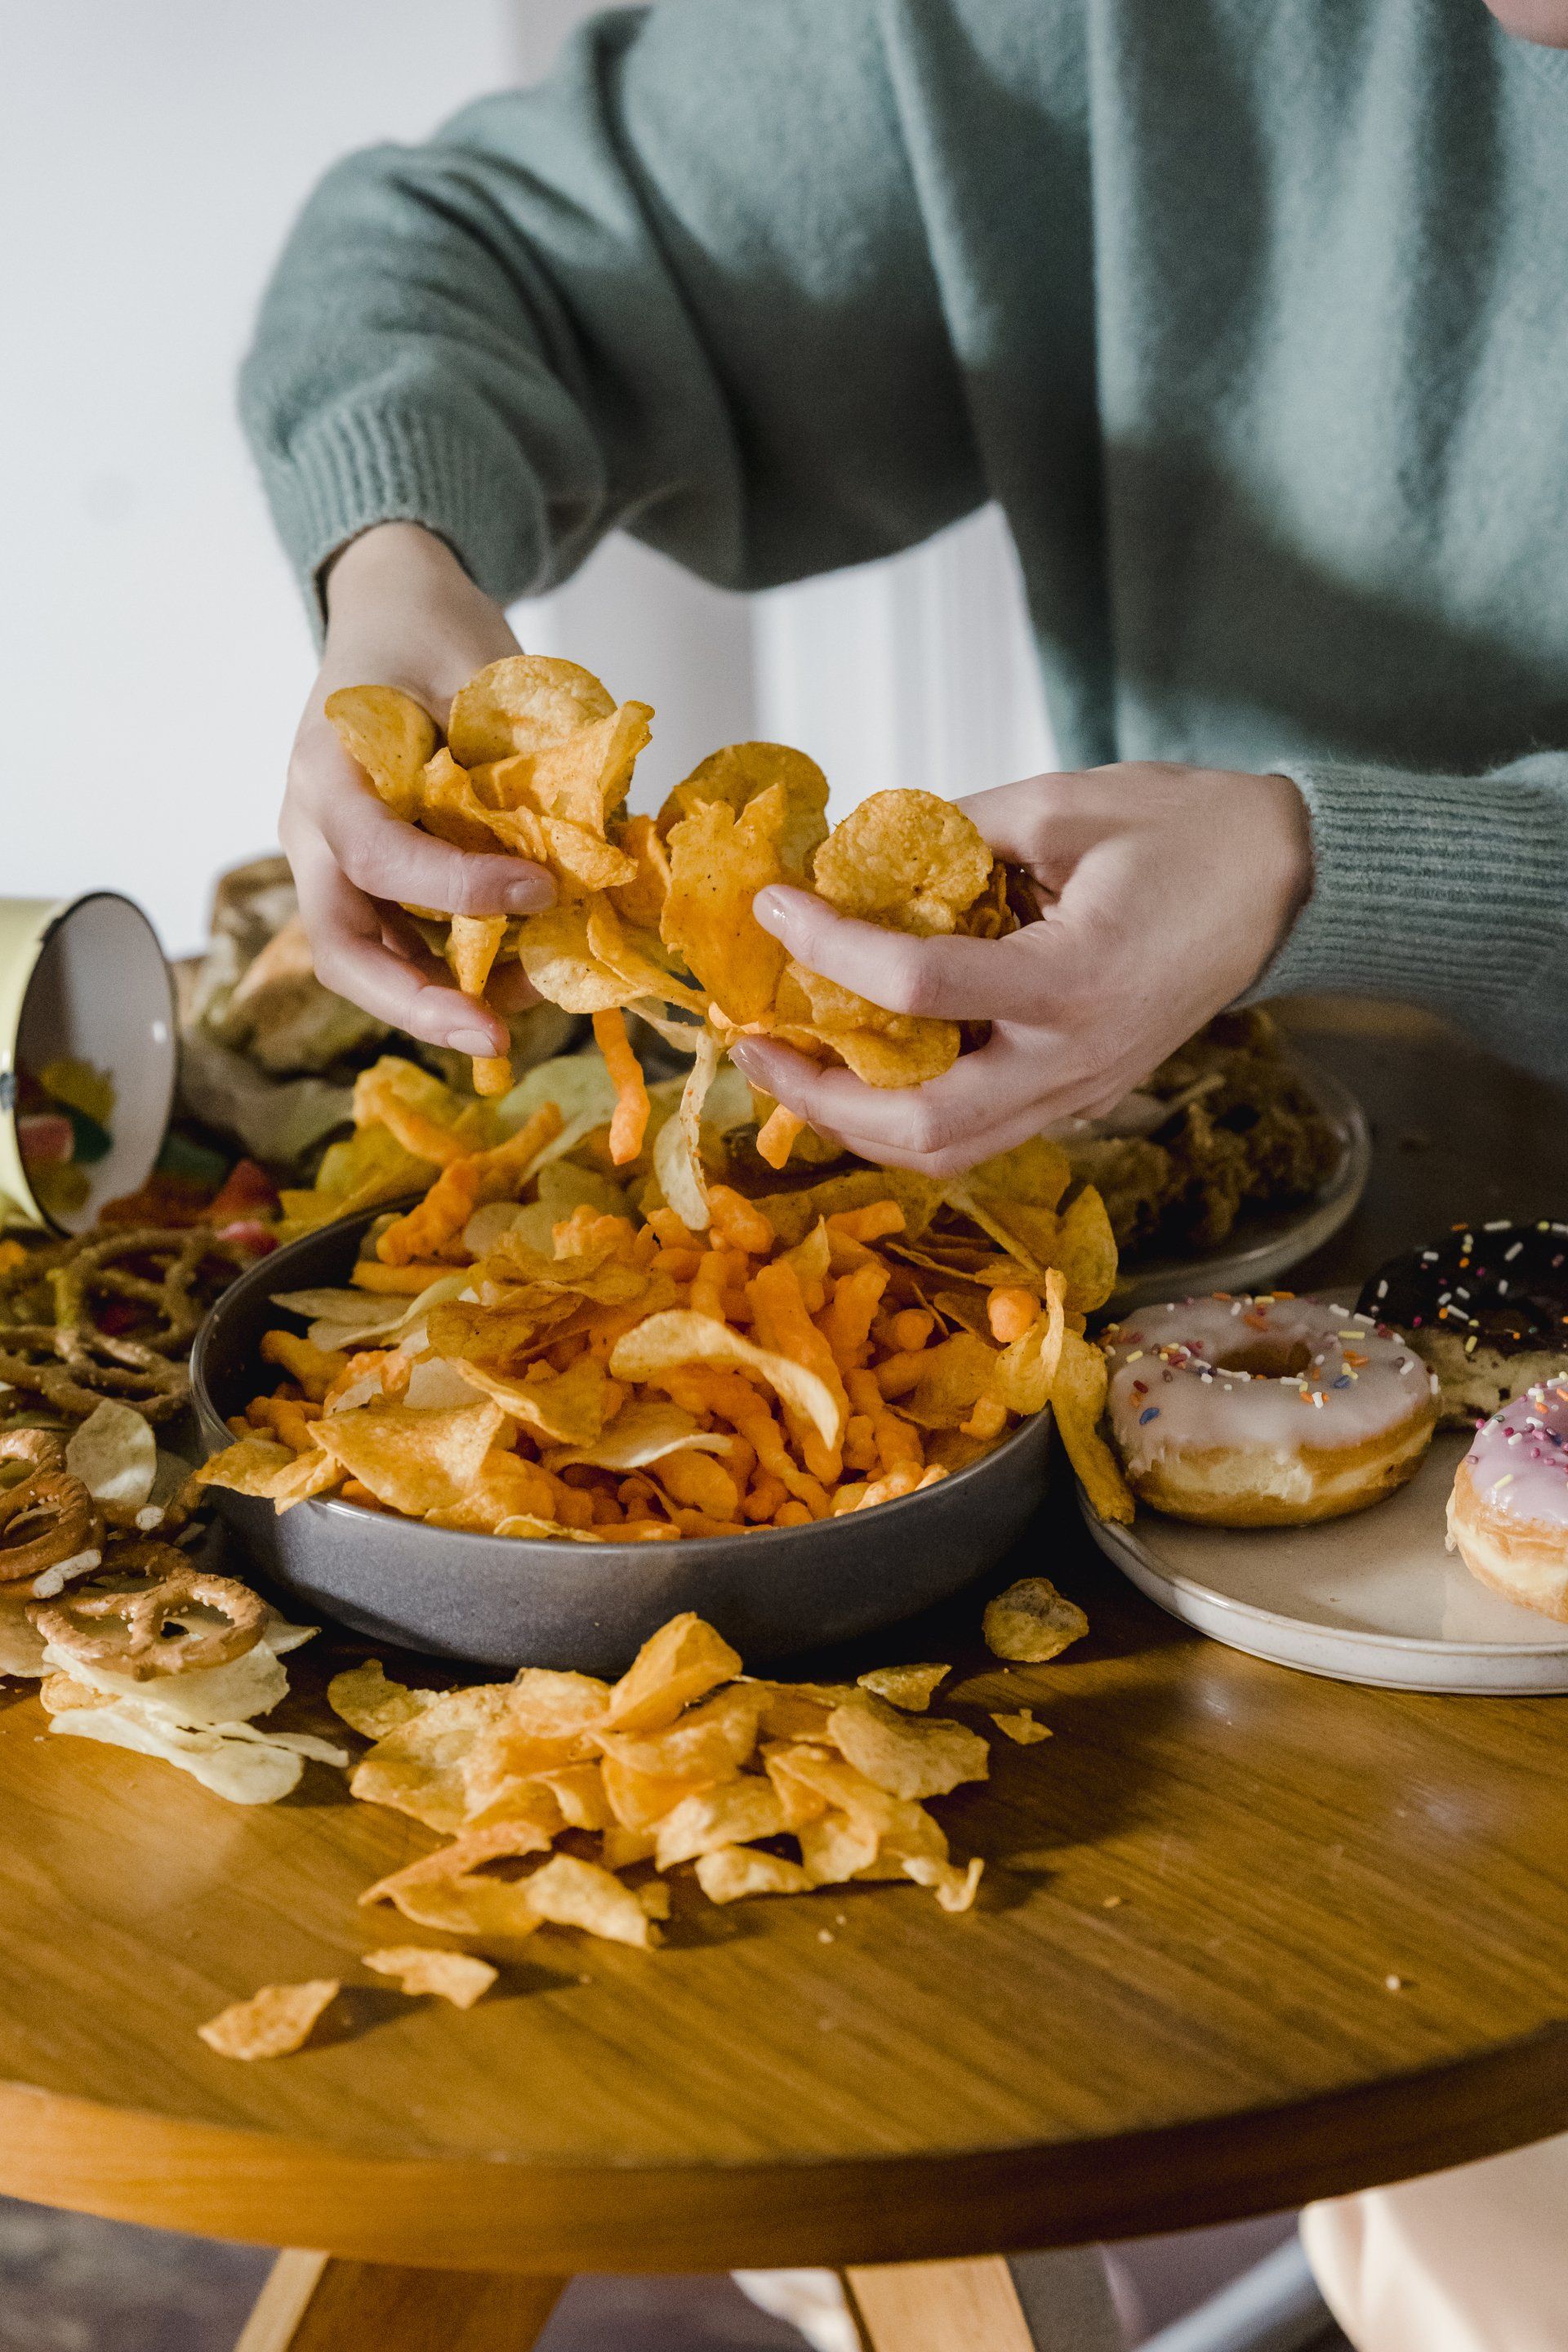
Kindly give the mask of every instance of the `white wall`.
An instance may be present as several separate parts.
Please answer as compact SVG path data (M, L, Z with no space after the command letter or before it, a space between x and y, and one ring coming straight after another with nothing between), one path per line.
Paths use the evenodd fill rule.
M319 173L345 150L382 137L416 139L472 94L543 71L564 28L592 10L586 0L53 0L0 10L0 190L8 347L0 376L0 701L7 718L0 803L0 893L40 896L108 884L147 905L173 952L199 943L211 876L271 843L287 748L312 669L309 636L234 418L234 376L261 288L290 218ZM748 602L707 589L635 544L610 542L562 593L516 614L524 645L576 657L659 712L637 797L647 805L714 745L756 732L803 743L828 768L838 809L894 782L958 793L1049 762L1049 745L1006 542L994 517L981 517L910 557Z

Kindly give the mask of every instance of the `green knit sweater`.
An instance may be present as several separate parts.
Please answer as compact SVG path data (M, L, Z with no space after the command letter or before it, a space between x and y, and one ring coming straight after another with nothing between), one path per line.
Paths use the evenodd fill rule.
M1051 714L1068 765L1152 758L1290 775L1311 807L1316 887L1264 986L1363 989L1428 1001L1542 1070L1568 1071L1568 56L1510 41L1476 0L666 0L590 26L546 86L477 103L422 148L376 148L337 167L309 204L268 295L242 387L246 416L284 541L307 583L335 547L377 520L412 517L446 536L480 584L505 600L558 583L614 525L735 588L781 583L905 548L994 498L1017 541Z

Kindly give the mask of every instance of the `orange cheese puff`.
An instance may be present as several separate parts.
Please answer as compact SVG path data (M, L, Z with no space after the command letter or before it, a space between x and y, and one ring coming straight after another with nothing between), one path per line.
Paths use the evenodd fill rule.
M721 1458L724 1468L741 1494L745 1493L756 1472L757 1463L754 1448L745 1440L737 1436L727 1453Z
M678 1539L680 1531L668 1522L646 1520L635 1521L628 1519L619 1532L618 1539L639 1541Z
M634 1229L628 1217L597 1211L585 1204L579 1204L567 1218L557 1222L552 1228L552 1246L556 1257L578 1256L606 1249L629 1263L634 1242Z
M396 1265L384 1265L374 1258L359 1260L350 1278L353 1286L374 1294L416 1297L433 1282L452 1273L452 1262L420 1261Z
M691 1280L690 1307L719 1319L726 1319L725 1305L726 1294L745 1279L748 1263L744 1254L714 1245L703 1253Z
M716 1519L696 1509L679 1506L671 1506L672 1517L680 1532L688 1537L731 1536L748 1531L743 1523L738 1520Z
M1005 1346L1021 1338L1034 1324L1041 1312L1039 1301L1033 1293L1019 1286L1003 1286L990 1289L987 1297L987 1318L992 1336L999 1345Z
M593 1013L592 1028L618 1098L609 1127L609 1145L612 1160L619 1165L636 1159L641 1151L651 1108L643 1075L628 1039L623 1013L618 1008Z
M874 1376L879 1389L884 1399L907 1394L917 1386L924 1369L922 1351L917 1350L894 1353L876 1367Z
M744 1497L742 1507L744 1517L754 1523L771 1523L781 1507L792 1499L783 1483L765 1471L759 1471Z
M767 1401L741 1374L710 1367L679 1367L661 1376L658 1382L675 1402L698 1413L711 1410L752 1445L763 1470L778 1479L787 1493L805 1503L814 1517L828 1516L828 1499L822 1483L796 1464L787 1449Z
M760 1158L773 1170L782 1170L786 1164L795 1143L808 1123L781 1104L776 1105L756 1134L756 1148Z
M554 1517L559 1524L579 1529L587 1529L595 1523L592 1496L582 1489L566 1485L557 1476Z
M713 1231L727 1246L758 1256L769 1255L777 1243L773 1229L761 1211L731 1187L719 1184L710 1187L709 1201Z
M420 1204L393 1223L378 1238L376 1255L384 1265L404 1265L416 1259L467 1257L459 1244L462 1229L475 1208L515 1196L533 1159L561 1132L564 1121L557 1104L542 1103L512 1136L491 1149L453 1160L443 1170Z
M235 1414L227 1417L226 1424L235 1437L239 1440L250 1436L260 1424L244 1414Z
M851 1370L846 1377L853 1410L868 1416L871 1422L879 1461L884 1472L890 1472L900 1462L924 1461L918 1433L889 1409L873 1373L864 1370Z
M251 1410L258 1426L269 1427L281 1441L299 1453L314 1452L316 1442L310 1427L311 1422L321 1418L322 1407L315 1404L272 1399L258 1399Z
M902 1352L911 1352L924 1348L935 1326L935 1317L927 1310L906 1308L891 1318L888 1328L890 1344L894 1349Z
M977 1401L970 1417L960 1424L963 1433L989 1442L1000 1436L1006 1426L1008 1417L1007 1409L998 1397L984 1396Z
M789 1500L781 1506L773 1521L773 1526L781 1528L806 1525L811 1523L812 1516L805 1504L797 1500Z
M863 1413L852 1412L847 1425L844 1447L845 1467L860 1473L876 1468L879 1457L873 1424L870 1417Z
M624 1519L625 1515L615 1496L602 1487L595 1487L591 1496L595 1525L619 1525Z
M656 1264L676 1282L685 1284L693 1281L698 1273L704 1254L693 1246L662 1248Z
M279 1365L298 1381L307 1399L321 1404L331 1385L347 1367L348 1358L342 1350L321 1350L306 1339L279 1329L263 1334L259 1352L263 1361Z
M900 1464L883 1477L868 1485L850 1507L859 1509L901 1497L921 1488L944 1475L939 1468L930 1472L914 1464Z
M647 1517L660 1508L661 1499L654 1484L642 1473L633 1473L619 1482L616 1490L618 1501L628 1516Z
M830 1234L837 1233L864 1244L905 1231L906 1221L903 1210L898 1203L891 1201L873 1203L859 1209L830 1213L826 1220Z
M837 1277L831 1300L818 1324L837 1360L844 1369L863 1362L868 1348L871 1325L889 1277L887 1269L873 1264Z
M376 1511L384 1511L388 1508L373 1491L356 1479L344 1480L339 1491L340 1498L362 1507Z
M647 1223L638 1224L634 1233L630 1263L644 1269L651 1265L660 1248L658 1236Z
M674 1210L663 1205L648 1212L645 1221L647 1228L654 1234L658 1243L663 1247L691 1247L696 1239Z
M716 1520L734 1521L740 1511L740 1497L734 1479L714 1456L700 1451L681 1451L668 1455L658 1465L658 1481L672 1502L700 1512Z
M842 1376L827 1342L811 1320L795 1267L783 1260L761 1267L747 1286L760 1343L817 1374L833 1395L847 1423L849 1407ZM798 1432L798 1442L807 1469L826 1485L838 1477L843 1464L839 1447L827 1445L815 1426L805 1425Z

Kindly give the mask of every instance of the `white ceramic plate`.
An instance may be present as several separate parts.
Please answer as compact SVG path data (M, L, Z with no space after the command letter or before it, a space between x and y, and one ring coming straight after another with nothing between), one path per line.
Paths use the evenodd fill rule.
M1142 1306L1221 1289L1236 1292L1263 1289L1327 1241L1350 1218L1366 1185L1371 1161L1370 1132L1360 1103L1337 1077L1299 1049L1291 1047L1290 1063L1337 1134L1340 1150L1334 1168L1315 1196L1289 1209L1260 1215L1243 1214L1229 1239L1212 1252L1141 1261L1135 1256L1110 1299L1110 1311L1124 1315Z
M1300 1529L1230 1529L1187 1524L1142 1507L1131 1528L1103 1524L1079 1502L1097 1543L1146 1595L1173 1615L1233 1648L1320 1676L1380 1686L1454 1694L1531 1695L1568 1692L1568 1626L1512 1604L1481 1586L1445 1547L1445 1510L1456 1467L1469 1445L1468 1434L1439 1433L1415 1480L1386 1501L1351 1517Z

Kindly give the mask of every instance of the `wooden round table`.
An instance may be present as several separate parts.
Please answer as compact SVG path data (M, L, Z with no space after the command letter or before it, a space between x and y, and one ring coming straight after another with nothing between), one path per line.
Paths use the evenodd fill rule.
M227 1808L162 1764L46 1736L37 1696L10 1685L0 1706L0 2191L109 2216L349 2257L286 2256L246 2338L247 2347L520 2344L575 2270L932 2263L1217 2221L1462 2162L1568 2126L1568 1705L1392 1694L1310 1679L1223 1649L1163 1617L1101 1560L1062 1492L993 1582L1043 1570L1087 1606L1093 1635L1051 1666L1002 1668L979 1644L980 1591L816 1670L903 1658L951 1658L956 1711L1031 1705L1056 1737L1026 1750L996 1740L992 1779L941 1803L955 1852L987 1857L980 1906L955 1920L919 1889L871 1885L717 1911L679 1891L667 1947L647 1955L551 1930L469 2014L367 1982L343 1995L333 2032L296 2058L247 2067L209 2053L195 2026L262 1981L362 1974L355 1957L389 1937L358 1892L431 1842L403 1817L356 1803L319 1767L283 1805ZM1358 1220L1298 1281L1341 1280L1456 1217L1568 1211L1568 1106L1427 1025L1317 1012L1311 1042L1363 1094L1380 1129L1375 1178ZM874 2342L963 2341L964 2324L922 2271L928 2330L878 2323L877 2277L855 2272ZM326 1637L293 1659L294 1727L330 1729L321 1683L356 1645ZM945 2273L972 2314L1005 2271L973 2259ZM1000 2346L1005 2315L973 2330Z

